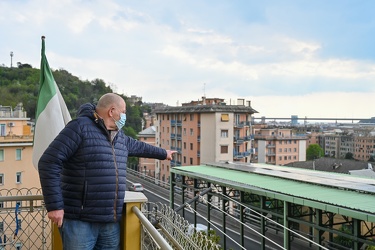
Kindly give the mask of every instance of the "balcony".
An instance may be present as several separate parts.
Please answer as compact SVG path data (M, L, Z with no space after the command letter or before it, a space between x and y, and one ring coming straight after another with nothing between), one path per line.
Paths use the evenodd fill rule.
M233 139L234 143L236 144L240 144L244 143L244 139L243 138L238 136L234 136Z
M234 127L239 129L244 127L244 123L242 122L236 122L238 123L234 123Z
M128 191L124 202L124 206L121 236L121 250L176 249L209 249L220 250L219 245L213 242L205 235L199 232L191 234L187 233L191 224L165 204L147 202L146 196L142 193ZM0 202L1 206L0 211L0 230L0 249L49 249L58 250L62 249L61 239L57 227L51 223L47 217L47 212L43 204L43 199L40 189L5 190L3 189L0 194Z

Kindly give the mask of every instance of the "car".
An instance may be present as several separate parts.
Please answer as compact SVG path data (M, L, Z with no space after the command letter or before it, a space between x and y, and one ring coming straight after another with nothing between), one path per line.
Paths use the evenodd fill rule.
M138 192L142 192L144 191L144 187L143 186L141 183L134 183L128 188L130 192L131 191Z
M191 236L192 235L196 232L202 232L206 234L207 235L208 230L207 226L198 223L198 225L197 223L195 228L194 224L190 224L188 227L188 230L187 235Z

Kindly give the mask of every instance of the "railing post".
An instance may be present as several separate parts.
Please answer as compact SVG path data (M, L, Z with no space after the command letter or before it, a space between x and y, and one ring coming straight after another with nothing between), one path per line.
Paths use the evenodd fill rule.
M136 192L126 191L124 202L124 206L122 219L121 224L121 233L120 237L121 241L121 250L141 250L141 223L135 213L131 210L133 206L138 207L141 211L141 204L147 202L147 198L144 194L140 192Z
M53 224L50 220L52 231L52 250L63 250L62 241L58 227L54 222Z

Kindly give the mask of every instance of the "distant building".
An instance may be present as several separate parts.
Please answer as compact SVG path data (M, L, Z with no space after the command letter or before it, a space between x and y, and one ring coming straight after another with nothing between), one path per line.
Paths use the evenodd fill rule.
M298 116L296 115L292 115L291 118L291 125L293 126L297 126L298 124Z
M127 98L127 100L132 106L138 104L138 103L142 103L142 97L139 97L135 95L131 95L131 96Z
M33 135L32 124L26 114L21 103L16 106L14 110L10 107L0 106L0 185L2 189L7 189L36 188L40 188L40 184L38 174L32 163Z
M221 98L207 98L203 97L201 101L185 103L180 106L173 107L169 106L158 108L155 110L157 122L156 123L156 144L161 147L165 148L169 148L178 152L173 161L161 161L160 165L156 167L156 178L165 181L169 181L169 175L170 167L176 166L199 165L202 163L227 161L250 162L252 149L251 118L252 114L257 113L250 105L250 102L239 101L240 105L226 105Z
M158 160L147 158L139 158L139 172L146 176L155 177L155 167L158 166L159 162ZM155 130L156 132L155 126L150 126L144 130L140 132L139 131L138 137L139 141L142 141L148 144L155 146Z
M291 162L300 161L306 161L306 144L307 136L297 136L292 134L292 129L274 128L265 128L254 126L254 147L255 151L254 158L253 162L258 163L264 163L276 165L284 165Z
M353 142L354 146L353 155L354 159L360 160L363 161L368 161L371 157L375 160L375 132L371 132L364 135L360 135L355 137Z

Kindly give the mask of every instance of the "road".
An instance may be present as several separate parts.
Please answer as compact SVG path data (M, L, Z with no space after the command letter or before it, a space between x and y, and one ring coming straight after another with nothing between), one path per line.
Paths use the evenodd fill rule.
M226 249L231 249L235 250L240 249L260 249L260 241L262 236L245 227L244 247L240 246L239 222L227 217L226 230L227 237L226 240ZM142 183L145 188L144 193L148 199L149 202L160 202L169 205L169 190L159 186L151 182L133 175L128 174L128 186L134 182ZM270 229L266 234L270 239L278 244L278 245L266 240L266 249L269 250L283 249L283 235L281 231L277 234L270 232L275 230ZM220 244L223 245L223 237L221 224L222 218L221 212L215 211L211 211L211 221L215 225L210 227L220 236ZM205 204L199 204L196 209L203 216L197 216L197 223L207 225L206 217L207 219L206 212L207 208ZM304 242L300 242L294 241L291 245L291 250L310 249L317 249L315 248L311 248ZM194 214L185 209L185 219L194 224ZM175 200L175 209L181 205L181 200L177 194ZM259 231L255 226L251 226L255 231Z

